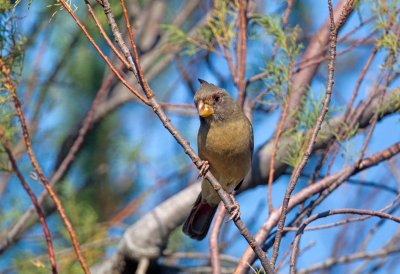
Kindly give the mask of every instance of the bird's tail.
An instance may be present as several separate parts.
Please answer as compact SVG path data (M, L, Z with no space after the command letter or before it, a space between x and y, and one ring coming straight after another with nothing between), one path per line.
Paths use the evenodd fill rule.
M190 237L197 240L202 240L207 234L212 220L218 206L211 206L207 203L202 200L201 193L195 202L191 211L183 226L183 232Z

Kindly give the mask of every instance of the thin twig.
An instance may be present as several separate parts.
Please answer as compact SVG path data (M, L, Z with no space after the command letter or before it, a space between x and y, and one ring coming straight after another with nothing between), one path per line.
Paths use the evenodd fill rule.
M310 213L315 208L331 193L341 185L341 181L339 181L333 184L322 193L316 200L311 203L309 207L304 210L297 218L297 220L301 220L305 216ZM360 150L360 152L354 166L352 168L354 169L362 161L371 137L377 123L378 119L378 112L375 112L372 118L371 125L369 129L366 137ZM380 89L381 94L378 99L379 101L378 105L381 105L384 97L384 93L385 89ZM385 85L387 87L390 76L390 70L386 77ZM392 56L392 52L389 56L387 61L391 63L393 61ZM332 160L328 167L328 173L333 162ZM339 148L337 148L334 153L333 158L335 157L337 152ZM295 257L294 260L298 260Z
M196 154L187 141L185 140L171 123L169 118L165 114L158 102L144 77L140 64L139 57L135 43L133 45L133 51L136 69L138 73L139 82L143 89L143 90L147 97L151 106L165 127L183 148L185 153L190 157L197 168L201 169L202 165L202 161ZM240 217L233 221L256 254L260 260L262 265L267 272L268 273L274 273L273 269L270 264L264 252L256 242L243 222ZM233 215L233 202L230 196L226 193L209 170L204 176L212 185L220 197L228 211Z
M326 229L351 223L355 222L359 222L370 218L373 216L361 216L363 217L359 217L346 219L332 223L328 224L315 226L309 227L304 228L304 231L313 231L317 230ZM380 212L383 212L387 210L397 203L400 197L398 194L395 199L388 205L381 209ZM292 231L297 232L299 229L299 227L285 227L284 231ZM400 205L398 205L398 206L393 209L397 209Z
M383 224L385 224L386 219L381 219L376 225L370 229L368 233L365 237L363 241L360 246L360 250L362 251L366 251L367 246L369 242L373 236ZM391 214L397 210L400 206L400 204L397 204L397 206L392 208L388 213ZM399 197L400 196L396 197L398 199ZM395 200L392 204L394 204ZM381 211L383 211L382 209ZM392 239L393 241L393 238Z
M272 185L274 177L276 152L277 154L279 140L281 136L283 127L283 124L286 119L288 107L288 105L285 99L284 106L278 125L277 131L274 139L273 148L271 154L270 165L270 169L268 179L267 193L268 203L268 207L270 214L274 209L273 210L272 197Z
M324 118L327 112L331 97L332 93L332 89L334 82L334 64L336 53L337 28L335 26L333 10L331 0L328 0L330 19L330 61L328 65L329 72L328 77L328 82L326 90L324 102L311 136L307 149L300 164L296 167L291 178L289 185L286 191L284 199L282 205L282 211L278 225L277 233L275 239L273 252L271 258L271 263L274 265L278 256L279 248L282 235L290 198L291 194L295 187L302 170L307 162L309 157L311 154L317 136L322 124Z
M342 50L337 52L337 56L339 56L343 55L360 46L372 41L376 40L372 38L377 31L374 30L369 34L367 36L357 40L348 47ZM322 63L324 61L329 59L329 55L323 56L318 56L312 59L308 62L297 67L293 73L296 74L305 69L311 66Z
M137 71L136 71L134 66L132 66L133 62L131 54L129 50L124 41L123 37L115 20L112 11L111 6L108 0L103 0L103 9L108 21L115 39L115 40L119 46L123 53L126 59L130 65L129 68L134 74L137 80ZM126 9L123 11L126 12ZM130 24L129 22L126 24Z
M128 62L126 60L116 48L109 38L107 34L105 32L95 13L88 0L85 0L85 3L89 12L93 19L95 23L95 24L98 28L100 33L108 45L121 62L128 68L130 67Z
M141 67L138 53L136 43L132 41L133 58L126 58L130 64L135 66L139 83L143 90L147 98L150 105L165 127L183 148L185 153L190 157L195 165L200 169L202 162L194 151L190 146L187 140L183 138L173 125L171 124L170 120L166 115L156 98L154 92L152 91L145 78ZM265 254L262 250L259 245L258 246L240 217L233 221L259 258L264 269L269 273L274 273ZM209 170L204 176L212 185L217 192L224 204L231 214L233 214L233 202L230 195L225 192ZM113 18L112 13L107 0L103 0L105 8L105 12L108 12L107 16ZM115 37L119 37L121 35L117 27L112 27L112 30ZM125 43L119 43L119 47L126 47ZM130 52L123 49L121 49L125 52ZM132 59L133 63L131 64Z
M209 240L210 257L211 263L212 272L213 274L217 274L221 273L221 267L219 250L218 237L224 218L226 214L226 210L224 206L219 206L219 207L216 214L213 225L211 229Z
M283 108L281 116L278 125L277 131L274 140L272 152L271 151L270 166L268 180L267 194L268 200L268 206L270 214L273 210L272 197L272 184L274 179L275 167L275 160L278 148L279 141L283 132L283 128L288 112L288 105L289 107L288 101L290 100L290 96L292 91L292 70L294 62L293 56L290 59L290 64L289 69L290 73L288 87L288 94L287 98L283 100Z
M299 257L310 249L312 248L316 245L316 241L312 240L300 250L299 253L298 257ZM285 266L289 264L290 264L290 259L289 261L285 261L283 260L276 266L277 271L282 269ZM287 251L288 254L285 256L289 255L289 254L292 249L292 245L291 244Z
M53 200L61 219L62 219L68 232L77 257L81 265L83 270L86 274L90 273L89 269L83 256L81 253L80 247L74 230L67 216L66 215L63 207L55 192L53 190L49 182L45 176L43 171L40 166L33 151L29 134L25 120L25 118L22 112L21 104L16 93L16 87L12 83L10 76L10 71L5 66L2 60L0 58L0 68L7 81L6 88L10 91L20 124L25 143L30 160L32 165L50 196L52 200Z
M52 241L51 234L48 227L42 210L37 199L36 199L35 195L25 180L21 173L19 169L16 161L13 155L9 142L5 139L4 132L2 128L0 128L0 140L11 163L13 170L30 198L33 204L37 214L43 230L44 235L46 240L49 258L50 264L52 269L52 273L54 274L58 273L57 267L54 250Z
M306 177L310 177L309 178L307 185L309 185L316 181L317 178L320 173L322 168L328 157L331 152L331 148L333 147L328 145L328 149L324 151L324 152L317 164L312 175ZM303 217L298 216L294 222L291 223L296 224L294 225L299 226L301 224ZM298 212L301 213L303 210L304 212L305 203L301 203L298 208ZM333 141L329 142L329 143L333 143L331 142Z
M139 205L143 203L143 202L150 194L154 194L155 191L159 190L167 184L173 179L176 179L178 176L186 173L192 165L188 164L184 166L175 170L170 174L158 180L151 186L134 198L129 202L111 218L109 222L111 227L121 223L128 217L132 216L135 212Z
M109 74L104 80L94 99L86 116L79 131L78 135L67 154L53 175L51 179L51 184L55 184L56 182L60 180L63 175L68 168L84 141L85 137L92 126L96 110L101 100L109 89L115 79L112 73Z
M121 5L124 16L125 21L128 32L131 45L133 48L134 41L134 37L131 26L128 13L125 5L125 1L124 0L120 0ZM133 61L131 56L128 57L130 58L129 60L127 56L127 58L131 63L132 65L133 63ZM120 45L121 48L125 46L126 48L126 45L122 44L124 45ZM129 50L127 49L125 49L125 51L128 50L129 53ZM110 13L111 15L113 14L111 13ZM136 73L137 75L137 72Z
M69 150L67 154L61 162L51 177L50 181L50 185L53 186L59 181L68 169L82 145L86 135L90 129L92 125L95 118L95 112L100 102L100 100L107 91L111 85L114 80L114 76L111 72L104 81L92 103L92 104L82 124L82 126L79 130L78 135ZM29 221L30 218L34 212L34 207L30 207L21 217L18 221L13 227L12 231L8 237L8 243L15 241L15 240ZM38 200L40 205L48 194L46 190L45 190L39 195ZM0 253L5 247L4 243L0 249ZM122 68L123 64L120 64L121 68Z
M245 77L246 59L246 55L247 33L247 20L246 16L247 6L247 0L239 0L239 31L237 45L237 64L238 62L237 70L237 74L236 74L238 78L237 82L238 92L238 97L237 101L238 105L242 107L244 102L246 85Z
M165 254L165 256L168 260L170 258L175 260L178 259L185 258L185 259L189 258L198 259L209 259L211 260L210 254L206 253L183 252L174 252L176 253L169 254ZM220 259L225 262L234 264L238 263L238 259L234 257L228 255L222 254L220 254Z
M149 106L149 101L145 98L137 91L125 80L103 52L94 40L93 38L88 32L85 26L82 24L73 11L70 7L68 3L65 2L65 0L60 0L60 2L80 28L87 38L92 44L96 50L104 60L106 63L117 77L124 85L124 86L128 88L128 90L136 96L144 103ZM105 4L106 0L102 2Z
M387 256L392 254L396 254L400 252L400 248L393 247L389 249L384 248L374 252L368 252L370 253L362 252L356 253L349 255L337 258L333 258L329 259L325 262L316 264L306 269L298 271L299 274L312 273L314 273L320 270L328 268L334 265L337 265L364 259L372 259L380 257L387 257Z
M267 94L271 91L271 87L268 87L264 89L264 90L257 94L257 95L252 101L250 104L250 108L253 110L258 102Z
M364 170L387 160L400 153L400 142L399 142L391 146L366 158L357 166L347 167L329 176L325 177L319 181L303 189L294 195L290 200L288 207L289 211L299 204L304 202L310 197L328 188L333 185L339 185L345 181L348 178ZM272 229L278 222L281 214L282 208L278 208L271 214L269 216L262 228L256 235L257 242L264 242ZM242 258L235 272L236 273L247 273L248 266L252 264L255 259L255 255L251 250L247 249Z
M292 5L293 7L294 0L288 0L287 2L287 6L284 12L282 19L282 30L285 30L288 22L289 16L292 10ZM279 44L275 42L274 49L271 58L272 63L275 59L277 55L279 48ZM265 74L264 78L266 76ZM247 82L250 83L250 81Z
M362 146L358 157L357 162L360 163L366 151L368 145L373 133L379 117L379 112L378 109L375 113L371 124L366 137ZM386 78L385 80L384 87L380 89L379 103L377 104L382 105L383 100L387 86L390 78L391 70L388 70L386 74ZM394 56L392 56L396 53L392 52L391 51L386 61L390 64L389 66L392 70L393 68Z
M400 224L400 218L393 215L377 211L358 209L348 208L343 209L329 210L312 216L306 219L298 231L293 244L294 245L293 252L291 257L290 266L290 273L296 273L295 268L299 242L306 226L312 222L318 219L323 218L334 215L343 214L351 214L362 215L373 216L394 221Z

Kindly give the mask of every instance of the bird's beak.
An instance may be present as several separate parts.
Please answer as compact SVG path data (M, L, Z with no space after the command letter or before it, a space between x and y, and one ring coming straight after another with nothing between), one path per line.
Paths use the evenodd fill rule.
M214 111L213 107L208 104L209 103L204 103L203 100L200 100L197 107L199 115L204 118L205 118L213 114L214 112Z

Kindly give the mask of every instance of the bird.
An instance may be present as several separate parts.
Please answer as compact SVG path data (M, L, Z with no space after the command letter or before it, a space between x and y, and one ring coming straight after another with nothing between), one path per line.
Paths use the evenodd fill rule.
M198 79L201 85L195 94L194 100L200 119L200 125L197 138L198 148L198 154L202 162L202 164L199 175L203 177L202 181L201 192L198 196L183 226L183 232L190 237L199 241L205 238L219 203L221 199L210 183L204 177L205 173L209 170L219 182L224 190L231 194L238 189L251 168L251 164L253 152L253 131L251 123L229 93L224 89L220 88L201 79ZM235 214L238 214L238 205L235 203L236 210Z

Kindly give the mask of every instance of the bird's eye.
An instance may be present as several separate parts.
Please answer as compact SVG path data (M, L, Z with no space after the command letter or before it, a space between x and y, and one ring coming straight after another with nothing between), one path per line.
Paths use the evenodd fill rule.
M215 95L213 99L215 100L213 101L217 103L221 101L221 96L219 95Z

